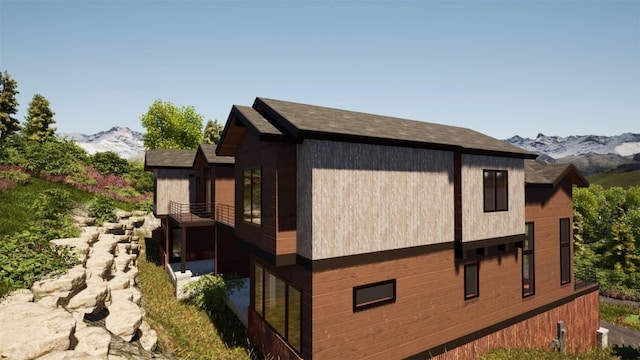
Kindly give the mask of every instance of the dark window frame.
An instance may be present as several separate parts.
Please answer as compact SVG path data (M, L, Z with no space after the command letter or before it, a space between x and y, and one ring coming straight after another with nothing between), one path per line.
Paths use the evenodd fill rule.
M571 223L570 218L561 218L559 222L559 226L560 270L560 284L562 285L571 284L571 253L570 249L571 241ZM565 226L562 224L565 223Z
M396 279L391 279L372 283L366 284L353 287L352 293L353 307L353 312L356 312L396 302L397 294L397 288ZM392 285L392 297L385 297L378 300L369 301L364 303L359 304L357 300L357 293L362 290L374 288L375 287L389 285L388 284Z
M475 261L465 264L464 265L464 300L468 300L480 297L479 296L479 261ZM469 285L470 285L467 279L467 273L470 268L475 268L475 292L470 290Z
M275 332L280 335L285 342L295 351L299 354L301 354L302 344L302 294L303 294L301 290L293 286L288 282L270 271L260 264L256 262L254 265L254 286L253 309L264 322ZM265 293L265 281L267 277L268 273L279 281L283 282L285 286L285 296L284 325L284 334L277 330L267 319L267 315ZM299 343L297 348L289 341L290 337L289 335L290 325L289 321L290 307L289 296L290 288L298 292L300 298L300 302L298 310L300 321L298 332L298 339ZM258 266L261 270L262 274L261 285L261 305L260 303L261 313L256 309L257 307L255 302L257 289L255 289L256 282L255 280L256 272L255 270Z
M535 229L534 222L527 222L524 226L530 228L525 229L527 238L522 245L522 296L523 298L535 295L535 257L534 253L535 247ZM525 257L529 257L528 266L529 264L528 275L530 280L526 283L525 278ZM527 290L526 285L530 285Z
M262 227L262 207L263 201L262 197L263 187L263 172L261 166L255 166L253 167L243 168L242 172L243 176L243 185L242 192L243 196L242 201L243 201L242 212L242 219L244 224L248 224L253 226ZM245 175L248 171L250 174L250 179L253 179L254 172L259 172L260 177L260 181L259 188L257 189L260 193L260 216L254 216L254 193L255 189L252 180L250 183L250 191L251 195L249 197L250 204L249 207L249 220L246 220L244 212L245 190Z
M485 213L490 212L499 212L508 211L509 207L509 195L508 170L491 170L483 169L483 209ZM487 201L488 201L486 192L488 187L487 180L487 175L490 174L493 181L491 185L493 194L493 201L492 208L487 208ZM497 174L502 173L504 174L504 190L498 187L496 183ZM498 196L500 191L504 191L504 208L499 206Z

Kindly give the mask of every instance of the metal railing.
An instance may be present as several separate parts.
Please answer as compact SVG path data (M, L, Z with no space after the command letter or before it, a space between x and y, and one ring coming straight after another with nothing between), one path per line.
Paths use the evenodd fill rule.
M574 286L575 290L577 290L597 283L596 271L593 266L586 266L582 265L582 266L574 264Z
M235 209L234 205L218 203L216 206L216 213L215 220L230 226L233 227L235 226Z
M183 204L171 201L169 203L169 215L175 219L181 221L195 221L205 219L215 219L214 207L212 203L201 203Z

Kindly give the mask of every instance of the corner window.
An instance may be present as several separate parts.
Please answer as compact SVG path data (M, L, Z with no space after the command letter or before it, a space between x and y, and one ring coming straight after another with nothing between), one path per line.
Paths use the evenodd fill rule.
M522 296L525 297L530 296L535 294L534 258L534 222L525 223L525 239L522 248Z
M243 222L248 223L259 225L261 224L261 168L252 168L243 170Z
M256 263L255 268L254 291L254 309L291 347L300 353L301 345L301 295L300 291L262 267Z
M570 236L570 218L564 218L560 220L560 260L561 282L562 285L566 284L571 282L571 271Z
M505 170L484 170L483 175L484 203L484 212L507 211L508 209L508 172Z
M479 265L477 261L473 263L465 264L464 267L464 288L465 300L475 298L479 296L479 278L478 271Z
M395 302L396 298L396 279L369 284L357 286L353 288L353 312L358 311L378 306Z

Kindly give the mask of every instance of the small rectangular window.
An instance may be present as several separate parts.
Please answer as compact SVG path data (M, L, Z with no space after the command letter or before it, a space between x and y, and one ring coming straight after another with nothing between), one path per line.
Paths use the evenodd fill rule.
M252 168L243 170L243 218L244 222L259 225L261 224L261 168Z
M375 283L353 287L353 312L358 311L373 307L395 302L396 298L396 279Z
M571 282L571 259L570 246L571 242L570 239L571 235L570 228L570 218L564 218L560 220L560 257L561 283L562 285L567 284Z
M522 249L522 296L525 297L534 295L535 291L535 282L534 251L534 222L525 223L525 238Z
M508 210L508 172L505 170L484 170L483 175L484 210L485 212L506 211Z
M464 280L465 300L475 298L479 296L479 290L478 261L473 263L465 264L464 267Z

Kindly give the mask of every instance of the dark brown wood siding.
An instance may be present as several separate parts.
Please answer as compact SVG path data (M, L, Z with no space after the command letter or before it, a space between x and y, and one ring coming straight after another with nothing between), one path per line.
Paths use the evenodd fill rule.
M215 228L214 226L209 226L205 227L190 227L186 229L187 241L187 261L203 260L214 258L214 250Z
M235 203L235 189L234 166L212 166L212 176L214 179L212 193L214 197L211 202L232 205Z
M216 227L216 243L215 252L216 256L215 261L216 273L228 275L238 275L242 277L249 277L249 254L247 250L238 245L234 237L234 229L218 223Z
M296 243L296 146L291 143L261 142L249 133L245 133L237 149L235 169L235 182L236 236L276 256L288 255L288 262L277 263L279 265L289 265L295 263ZM261 226L243 223L243 170L256 167L262 168L261 207Z

